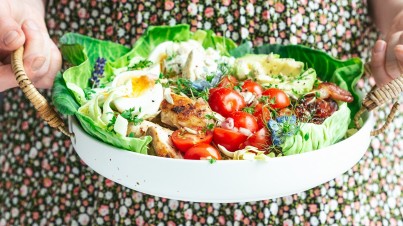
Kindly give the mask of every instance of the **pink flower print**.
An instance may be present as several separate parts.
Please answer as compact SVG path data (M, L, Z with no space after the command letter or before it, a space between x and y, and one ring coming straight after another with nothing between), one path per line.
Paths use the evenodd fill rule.
M113 27L112 26L108 26L106 29L106 33L109 37L110 36L113 34Z
M320 23L324 25L327 24L327 19L326 15L322 15L324 14L320 15Z
M78 10L78 14L79 18L83 19L86 18L87 12L85 8L81 8Z
M208 18L212 17L214 14L214 9L211 7L207 7L204 12L205 16Z
M264 217L264 213L263 212L259 212L258 214L258 218L261 219L265 218Z
M154 24L155 22L156 24L157 19L157 15L155 14L150 17L150 22Z
M28 191L28 190L26 185L22 185L20 189L20 195L24 197L25 196L27 195Z
M241 221L243 217L243 214L241 210L237 209L234 211L234 220L237 221Z
M254 14L254 7L252 3L248 3L248 5L246 7L246 12L248 15L249 16L253 16Z
M145 222L144 221L143 217L141 216L140 216L136 218L136 225L141 226L143 226Z
M144 6L145 5L141 4L138 6L138 11L143 11L144 10Z
M250 225L250 221L249 218L244 218L243 222L245 226L246 225Z
M268 10L264 10L266 11L263 11L262 16L264 20L269 20L270 18L270 14Z
M193 215L192 210L193 209L188 209L184 212L184 216L186 220L191 220Z
M196 4L192 3L190 3L187 8L187 10L191 16L192 14L193 16L197 14L198 11L197 6Z
M309 212L312 213L316 213L318 209L316 204L310 204L309 207Z
M279 2L278 1L275 5L275 9L277 13L278 11L280 13L284 11L285 7L283 3Z
M199 221L201 224L205 224L205 218L203 217L202 216L199 220Z
M168 11L173 9L174 7L174 3L175 2L171 1L167 0L169 1L165 1L165 10L169 10Z
M109 207L106 205L101 205L98 210L99 214L102 216L106 216L109 212Z
M224 22L224 18L223 17L219 17L217 20L217 21L219 24L223 24Z
M306 5L308 2L308 0L300 0L300 1L302 5Z
M25 174L30 177L32 176L33 172L31 168L26 168L25 170Z
M34 220L38 220L39 218L39 213L38 212L34 212L32 213L32 217Z
M154 199L153 198L149 198L147 201L147 207L150 209L154 207Z
M108 179L105 179L105 185L108 187L112 187L114 184L114 182Z
M231 4L231 0L222 0L222 4L225 6L229 6Z
M169 221L167 224L167 226L176 226L176 223L172 222L174 221Z
M164 215L163 212L158 212L157 217L160 219L162 219Z
M218 218L218 222L222 225L226 224L225 223L225 217L223 216L219 216Z
M55 26L56 24L54 19L49 19L47 24L49 29L50 27L51 29L55 28Z

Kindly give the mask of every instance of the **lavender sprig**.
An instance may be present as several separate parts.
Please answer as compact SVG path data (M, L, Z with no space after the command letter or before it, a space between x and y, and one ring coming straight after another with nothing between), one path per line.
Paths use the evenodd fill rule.
M90 81L92 84L92 88L96 88L100 86L99 85L100 79L104 77L104 68L106 63L106 59L101 57L98 57L96 61L92 75L91 79L90 77Z

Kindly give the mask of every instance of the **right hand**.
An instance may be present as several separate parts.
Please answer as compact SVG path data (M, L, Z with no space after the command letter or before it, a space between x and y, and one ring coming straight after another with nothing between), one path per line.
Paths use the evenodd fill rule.
M10 63L11 52L22 46L25 47L23 59L25 71L35 86L39 88L51 88L55 76L61 67L61 55L55 43L50 38L45 23L44 17L45 9L43 0L0 0L0 92L18 86Z

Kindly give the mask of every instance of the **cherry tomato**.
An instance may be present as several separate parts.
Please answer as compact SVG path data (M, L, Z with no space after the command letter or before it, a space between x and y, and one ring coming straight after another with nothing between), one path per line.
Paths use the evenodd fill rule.
M234 119L234 127L239 128L244 128L249 130L253 133L257 131L258 129L258 124L256 119L253 115L246 112L241 111L237 111L232 113L231 114L229 117Z
M244 92L248 91L253 93L258 97L260 97L262 95L263 91L263 87L259 84L251 80L247 80L243 83L242 87L242 91Z
M270 119L271 117L271 113L268 107L260 103L255 106L255 111L253 115L256 117L259 129L260 128L265 127L265 126Z
M197 145L196 145L191 148L185 153L184 158L187 159L198 160L208 158L208 157L213 158L217 160L221 160L221 155L219 151L217 149L210 145L208 144L202 143Z
M211 94L208 102L212 110L220 114L225 117L228 117L232 112L241 110L241 109L245 107L246 105L244 98L237 92L231 89L227 88L220 88Z
M171 139L176 148L182 152L186 152L187 151L192 147L198 144L203 143L209 144L212 140L213 134L210 130L204 133L202 132L196 135L197 134L192 134L185 131L179 129L172 133Z
M219 144L223 146L230 151L235 152L233 151L239 150L242 144L246 141L247 137L247 136L239 132L237 132L227 129L216 127L213 132L213 139L214 143L218 145Z
M271 99L274 99L274 103L271 103L269 99L269 104L272 108L279 109L284 108L290 105L290 100L287 94L283 91L279 89L275 88L269 88L263 92L263 96L267 96Z
M217 86L218 87L230 88L231 90L234 86L238 85L238 81L235 77L231 76L223 76L223 77Z
M220 87L216 87L209 90L209 97L216 91L219 89L220 89Z
M264 150L262 149L266 148L271 145L271 140L269 136L269 132L267 128L265 127L263 127L257 132L248 138L242 146L244 147L249 146L253 146L259 149L260 150Z

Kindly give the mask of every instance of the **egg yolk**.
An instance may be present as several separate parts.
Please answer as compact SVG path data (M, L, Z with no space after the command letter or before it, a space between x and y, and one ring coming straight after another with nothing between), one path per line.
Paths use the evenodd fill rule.
M132 93L133 97L136 97L141 96L141 95L152 87L154 86L155 82L147 77L147 76L144 75L142 76L132 78L131 82L132 84Z

